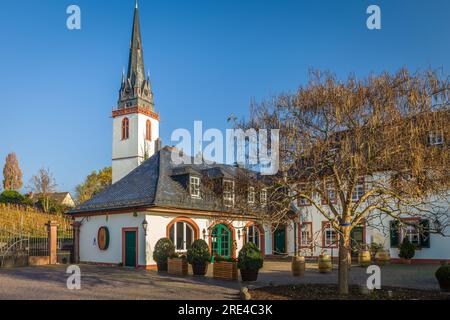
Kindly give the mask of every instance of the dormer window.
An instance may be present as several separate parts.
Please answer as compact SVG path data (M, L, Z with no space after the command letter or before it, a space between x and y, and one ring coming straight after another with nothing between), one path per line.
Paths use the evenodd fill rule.
M429 145L434 146L439 146L444 144L444 136L442 131L433 131L435 132L430 132L428 136L428 141Z
M190 187L189 185L190 190L190 194L192 198L201 198L200 187L201 179L198 177L191 176L190 179Z
M267 189L262 189L260 195L260 202L262 206L266 206L267 204L268 194Z
M234 206L235 202L235 185L234 181L230 180L224 180L223 184L223 188L224 204L226 207L230 207Z
M126 140L129 139L129 120L128 118L124 118L122 121L122 140Z
M255 189L254 187L249 187L248 194L248 204L254 204L256 199L254 198L256 198Z

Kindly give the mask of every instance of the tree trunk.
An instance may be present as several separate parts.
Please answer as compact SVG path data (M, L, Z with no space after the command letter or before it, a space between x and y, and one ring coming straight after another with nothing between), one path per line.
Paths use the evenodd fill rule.
M340 238L339 245L339 263L338 276L339 290L339 294L343 295L347 295L349 292L348 278L349 266L350 241L350 227L344 227Z

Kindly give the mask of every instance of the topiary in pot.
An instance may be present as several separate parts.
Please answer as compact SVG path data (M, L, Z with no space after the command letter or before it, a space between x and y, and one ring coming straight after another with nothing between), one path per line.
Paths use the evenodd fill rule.
M187 258L188 262L192 265L193 273L194 275L203 276L207 273L208 265L211 259L209 247L207 243L203 240L199 239L200 240L195 240L187 252Z
M408 238L405 238L401 244L400 247L399 257L407 261L404 261L409 264L411 260L415 255L415 245L410 242Z
M439 283L440 288L442 292L450 292L450 265L448 264L444 264L436 271L435 275Z
M243 246L239 253L238 260L238 267L241 272L242 281L256 281L258 276L259 271L263 266L263 257L260 251L254 243L249 242Z
M156 243L155 248L153 254L153 258L157 263L158 271L161 272L166 272L168 269L168 258L171 258L175 256L175 248L173 244L170 239L166 238L162 238Z

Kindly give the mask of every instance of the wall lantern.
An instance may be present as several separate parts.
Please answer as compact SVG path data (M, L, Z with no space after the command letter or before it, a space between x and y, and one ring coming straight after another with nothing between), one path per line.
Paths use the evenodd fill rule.
M144 235L147 236L148 223L146 219L146 217L142 223L142 226L144 231Z
M239 228L237 234L238 234L238 238L240 241L241 237L241 231Z
M203 239L206 240L206 235L207 237L206 230L207 229L203 229L202 234L203 232Z

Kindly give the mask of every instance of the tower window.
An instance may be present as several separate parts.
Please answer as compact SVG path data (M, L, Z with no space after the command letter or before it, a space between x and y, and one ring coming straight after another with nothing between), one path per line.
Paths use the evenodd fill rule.
M150 141L152 140L151 127L151 121L149 120L147 120L146 125L146 140Z
M129 120L128 118L124 118L122 122L122 140L127 140L129 137Z

